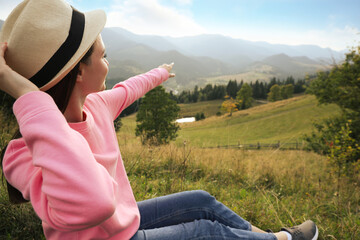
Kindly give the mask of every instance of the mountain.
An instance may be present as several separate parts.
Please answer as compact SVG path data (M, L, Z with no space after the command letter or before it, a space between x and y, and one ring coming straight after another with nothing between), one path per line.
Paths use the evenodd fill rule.
M327 65L322 65L321 63L304 56L300 57L290 57L284 54L278 54L266 58L261 62L272 66L273 66L280 70L283 73L292 73L293 76L298 78L299 77L303 76L304 73L313 73L319 70L326 70L330 67Z
M0 29L1 29L4 23L4 21L0 20Z
M111 69L109 76L109 83L124 79L147 70L164 62L176 62L174 69L176 78L166 83L166 87L177 90L193 88L196 84L201 87L215 79L224 79L220 82L228 81L229 76L239 76L247 78L252 81L258 79L266 81L273 77L285 78L290 75L297 78L303 78L307 73L311 74L321 70L327 70L329 65L318 60L335 58L339 60L344 53L309 45L293 46L266 43L262 42L253 42L217 35L203 35L177 38L135 34L121 28L104 28L102 35L108 53Z
M279 54L268 57L261 61L255 61L245 67L239 72L231 74L212 77L206 77L202 78L202 83L223 84L221 85L227 84L230 79L233 80L243 81L248 83L253 82L257 80L267 82L274 77L280 79L285 79L290 76L294 77L295 79L299 79L304 78L306 74L313 74L319 71L326 71L330 69L330 65L324 64L304 56L300 57L291 57L287 55L283 54Z
M306 56L313 59L324 58L329 58L342 59L344 52L331 50L330 48L323 48L313 45L303 45L293 46L281 44L272 44L265 42L255 42L213 34L205 34L196 36L175 38L171 37L163 37L148 35L138 35L121 28L111 28L115 31L121 34L122 36L160 51L175 50L180 52L183 54L192 56L206 56L219 59L223 61L228 62L237 56L245 56L253 60L261 60L269 56L283 53L291 57L300 56Z
M294 46L279 44L272 44L264 42L255 42L232 38L220 35L212 34L206 34L189 37L180 37L176 38L170 37L163 37L148 35L138 35L121 28L112 28L112 30L117 32L118 34L135 42L143 44L160 51L176 50L185 55L194 56L205 56L215 58L228 63L234 63L234 59L244 59L241 61L258 61L270 56L282 53L292 57L301 56L306 56L312 59L328 58L343 59L344 52L335 51L328 48L323 48L313 45L302 45Z
M195 86L198 78L205 76L213 76L230 72L229 67L224 63L219 60L206 57L193 57L187 56L175 50L160 51L138 42L133 41L133 39L116 30L104 28L102 35L110 64L110 69L108 77L108 85L110 86L117 82L128 78L136 74L138 74L158 66L163 63L168 63L175 62L176 64L174 71L177 75L176 80L165 83L167 87L175 89L184 89L184 86Z
M301 78L308 74L312 74L319 70L326 70L333 60L339 63L344 57L344 52L334 51L328 48L322 48L317 46L307 45L294 46L268 43L264 42L254 42L212 34L206 34L189 37L164 37L152 35L138 35L121 28L104 28L102 34L110 64L110 69L107 81L109 88L115 83L126 79L134 75L139 74L165 63L175 62L174 70L176 77L164 84L166 88L176 90L192 89L197 84L200 88L209 83L216 84L220 78L222 83L227 82L231 78L240 78L246 81L253 81L258 80L267 81L272 77L285 78L291 75L296 78ZM0 21L0 28L4 22Z
M306 56L309 58L317 60L320 59L331 59L333 58L339 61L343 59L345 51L336 51L329 48L324 48L314 45L297 45L297 46L278 44L272 44L265 42L255 42L254 44L257 46L269 49L272 53L271 55L281 54L282 53L287 55L291 57Z
M237 50L231 49L231 46L236 46L235 41L230 38L223 37L220 35L201 35L197 37L192 37L176 38L147 35L137 35L121 28L110 28L112 32L117 34L117 36L137 43L145 45L159 51L170 51L174 50L184 55L196 57L208 57L220 60L233 67L242 67L247 65L254 60L248 56L240 54L234 54L234 52L240 52L250 47L245 46ZM225 43L226 49L224 49L218 44L220 39ZM212 36L208 42L207 36ZM253 52L258 51L255 48ZM233 41L233 44L229 43Z
M160 51L179 50L177 47L168 41L163 37L150 35L138 35L126 30L122 28L104 28L105 31L109 30L116 34L120 37L140 44L146 45L156 50Z

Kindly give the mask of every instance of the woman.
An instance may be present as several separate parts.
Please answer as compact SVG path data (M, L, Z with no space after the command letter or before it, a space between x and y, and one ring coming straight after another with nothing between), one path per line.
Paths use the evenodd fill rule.
M316 239L318 232L315 223L308 221L299 226L276 233L267 233L255 227L237 215L206 192L200 191L185 192L136 203L122 161L112 121L128 106L147 92L174 75L171 71L173 64L165 64L144 74L136 76L114 86L112 90L105 91L105 80L108 70L105 49L100 33L105 24L106 18L103 11L79 12L62 0L26 0L15 8L4 24L0 38L0 89L16 99L13 109L19 125L21 137L14 139L8 144L2 163L4 174L9 184L9 191L21 192L20 198L30 201L35 211L42 221L44 232L47 239L212 239L281 239Z

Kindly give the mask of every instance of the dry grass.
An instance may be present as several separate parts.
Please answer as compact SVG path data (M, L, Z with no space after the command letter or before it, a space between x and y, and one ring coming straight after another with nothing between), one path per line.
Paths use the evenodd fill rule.
M223 203L256 226L265 229L270 228L277 232L282 226L298 224L306 219L312 219L318 224L320 231L320 239L360 239L360 219L359 214L360 190L359 186L350 181L343 180L341 192L337 193L335 178L327 168L327 159L314 153L299 151L282 151L278 150L264 151L253 151L229 149L204 149L195 147L188 143L180 145L174 143L164 146L157 147L143 146L138 139L126 131L120 131L118 135L119 143L123 158L134 193L137 200L142 200L185 190L202 189L208 191ZM5 195L5 189L1 187L1 229L4 234L0 234L0 239L42 239L40 222L35 220L31 206L13 207L7 201ZM22 229L27 229L26 235Z
M126 144L122 141L120 133L120 146L137 201L184 190L202 189L209 192L222 202L249 221L263 229L270 228L277 231L281 226L297 224L307 219L312 219L318 224L320 231L320 239L360 239L360 218L357 214L359 213L360 190L359 186L350 181L343 181L341 194L337 193L335 178L327 168L327 158L313 153L301 151L282 151L278 150L266 151L251 151L228 149L203 149L190 146L186 144L182 146L170 145L158 147L143 146L139 144Z
M313 219L318 225L320 232L319 240L326 239L360 239L360 187L354 179L343 179L340 192L337 192L336 179L327 166L327 157L304 151L290 151L270 150L252 151L233 149L210 149L200 148L190 141L184 142L180 140L165 146L153 147L141 145L140 140L134 136L135 122L135 115L123 119L123 126L118 134L119 145L132 187L137 201L186 190L202 189L207 191L241 216L255 225L263 229L272 228L275 232L281 227L297 224L307 219ZM29 204L19 207L9 205L4 187L0 187L0 239L43 239L40 223L36 218ZM263 118L289 111L296 106L300 108L313 100L301 97L288 100L291 104L280 102L261 106L237 113L232 117L233 121L246 117L256 121L256 117ZM227 120L231 125L231 120L225 117L214 117L192 125L183 125L183 129L201 129L209 125L216 126ZM2 132L3 139L8 138L8 133ZM212 135L204 131L206 137ZM265 126L263 134L267 134ZM251 135L255 129L251 127Z

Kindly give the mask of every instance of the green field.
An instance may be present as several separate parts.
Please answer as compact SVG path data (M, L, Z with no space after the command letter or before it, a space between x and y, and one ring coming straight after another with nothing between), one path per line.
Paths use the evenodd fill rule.
M316 100L313 96L305 95L282 101L262 105L246 110L235 112L230 118L228 115L214 116L198 122L181 124L181 130L177 142L189 141L194 146L208 147L220 145L231 145L241 143L265 143L290 142L302 141L303 135L311 132L313 128L313 122L336 115L341 112L336 105L318 105ZM218 103L214 101L215 109ZM192 106L185 106L189 108Z
M240 141L246 142L259 141L293 141L312 131L312 122L338 114L340 110L333 105L318 106L315 99L310 96L301 96L287 100L258 106L248 110L234 113L232 117L222 116L214 116L219 109L220 101L203 102L181 106L183 116L189 116L201 110L208 116L205 120L193 123L182 124L178 139L169 145L155 147L141 144L139 138L135 137L134 130L136 125L135 114L122 119L123 126L118 133L119 145L135 197L138 201L181 191L199 189L206 190L238 214L260 228L277 231L282 227L301 223L307 219L313 219L317 224L320 232L319 239L333 240L360 239L360 177L356 179L342 179L338 189L336 175L329 169L327 158L311 152L288 150L279 151L278 149L252 151L241 149L214 149L198 147L216 144L224 144ZM8 201L5 186L0 185L0 239L17 239L22 240L43 239L40 222L36 217L29 204L18 206L11 205Z
M204 113L206 117L215 116L217 112L221 112L221 105L223 101L221 100L215 100L211 101L204 101L195 103L187 104L179 104L181 110L180 111L180 116L181 118L186 117L193 117L198 113L204 112L202 113Z

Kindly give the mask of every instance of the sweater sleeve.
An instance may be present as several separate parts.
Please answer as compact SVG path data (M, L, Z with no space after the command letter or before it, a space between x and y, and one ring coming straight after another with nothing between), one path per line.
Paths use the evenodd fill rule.
M21 190L24 189L39 217L53 228L63 231L79 230L96 225L112 216L115 210L115 202L114 191L116 183L103 166L97 163L87 142L81 134L71 129L51 97L45 93L39 91L26 94L18 99L14 105L14 112L19 124L20 130L26 145L30 152L24 155L23 151L17 152L10 148L6 154L6 163L4 167L5 174L10 183L16 182L20 172L32 171L30 182L21 181L15 186ZM30 160L35 167L30 169L20 169L29 167ZM17 171L6 171L7 167Z
M168 71L163 68L156 68L146 73L135 76L123 82L116 84L113 89L101 92L96 95L101 97L114 119L127 107L135 101L144 95L149 91L162 83L168 79L169 75Z

